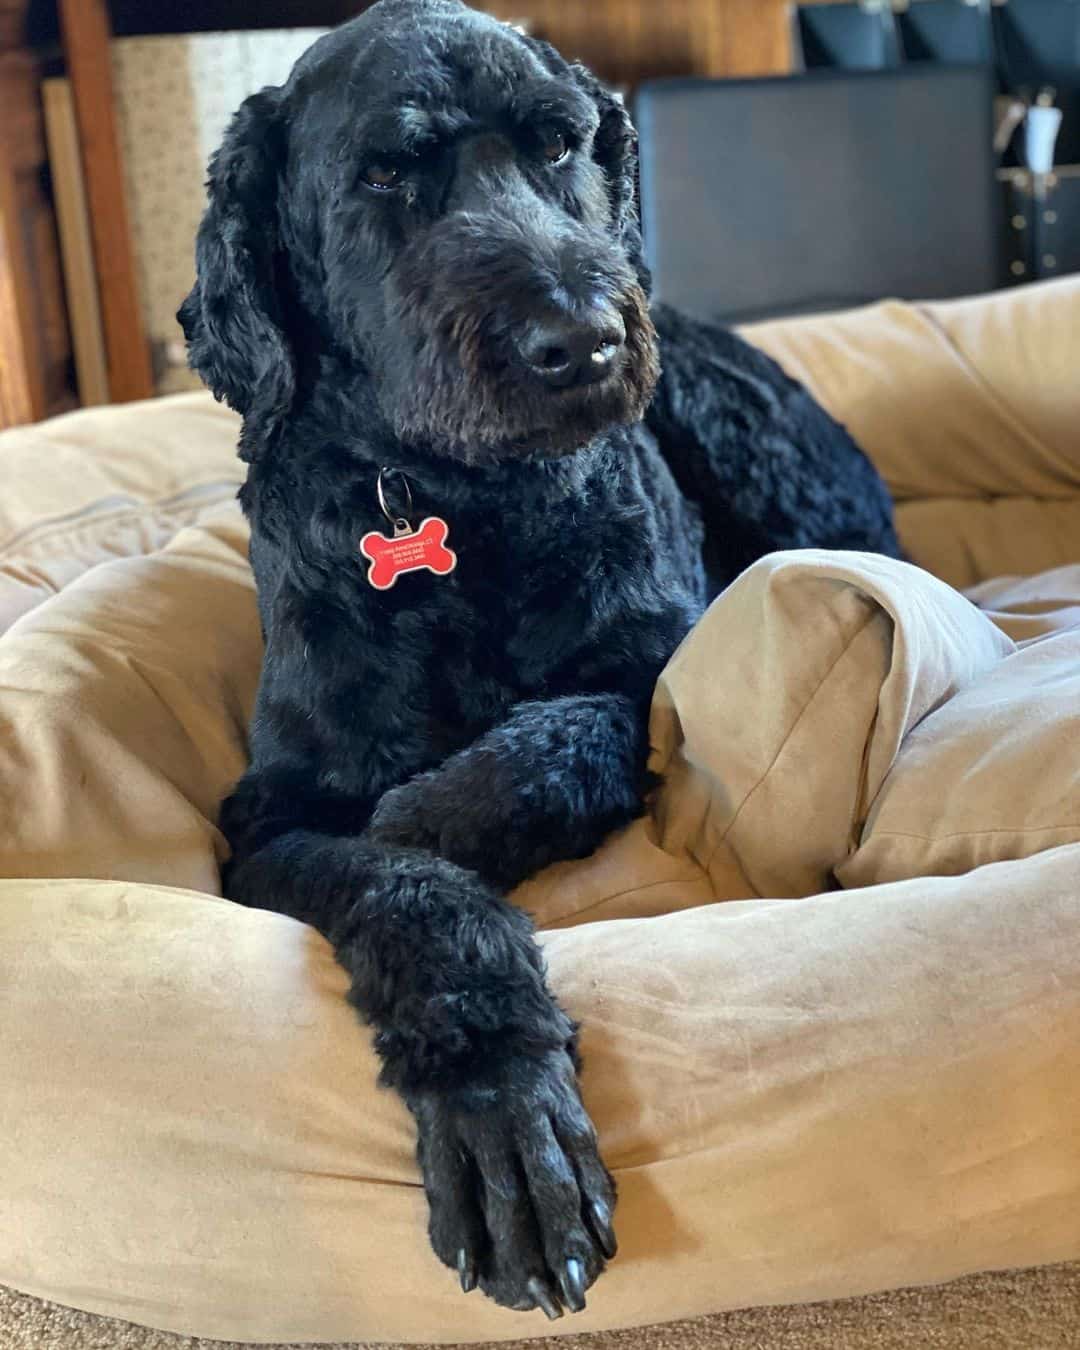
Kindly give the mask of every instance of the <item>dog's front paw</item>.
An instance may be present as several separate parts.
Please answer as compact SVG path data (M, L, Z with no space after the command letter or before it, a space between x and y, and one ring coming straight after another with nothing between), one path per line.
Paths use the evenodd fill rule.
M565 1051L555 1051L541 1057L517 1057L485 1082L452 1091L434 1091L413 1096L410 1102L420 1130L418 1153L430 1208L429 1234L437 1256L458 1273L465 1293L478 1286L499 1304L517 1310L542 1309L550 1319L585 1308L585 1294L617 1249L611 1223L615 1199L615 1186L600 1157L596 1132L581 1103L573 1061Z
M373 813L366 832L369 839L384 846L425 850L431 852L438 851L441 829L441 805L431 787L432 775L424 774L384 793Z
M421 774L384 794L378 802L367 827L367 838L383 847L421 850L434 854L465 869L479 873L493 885L508 886L521 879L516 868L506 866L517 850L508 834L508 823L494 804L500 800L498 780L494 766L486 775L482 769L491 759L458 754L437 770ZM502 801L508 800L509 791L502 791Z

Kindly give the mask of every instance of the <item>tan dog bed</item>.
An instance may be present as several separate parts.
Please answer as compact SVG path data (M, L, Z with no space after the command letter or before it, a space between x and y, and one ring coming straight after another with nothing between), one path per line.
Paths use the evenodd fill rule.
M585 1095L620 1185L620 1255L566 1331L634 1325L746 1305L826 1298L1080 1256L1080 381L1080 284L1066 283L924 310L897 305L759 329L756 335L850 425L898 493L901 533L915 558L954 586L976 587L983 613L928 571L859 554L801 552L765 558L719 600L667 668L654 705L655 762L667 776L652 813L584 863L550 868L517 897L538 916L555 989L585 1025ZM0 874L0 1136L0 1283L77 1307L183 1332L244 1340L481 1340L548 1334L547 1323L464 1296L427 1250L410 1120L395 1096L374 1089L375 1057L343 998L346 981L323 940L297 922L215 899L221 840L212 822L218 797L242 769L244 727L260 665L259 629L235 491L234 420L199 395L73 416L0 438L0 605L11 625L0 641Z

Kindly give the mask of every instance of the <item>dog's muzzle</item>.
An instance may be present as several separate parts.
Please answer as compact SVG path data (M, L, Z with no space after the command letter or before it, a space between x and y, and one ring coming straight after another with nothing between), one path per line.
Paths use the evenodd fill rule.
M614 240L546 210L534 219L489 210L452 212L400 256L386 283L386 316L378 358L380 400L401 434L436 442L453 454L478 455L488 447L519 446L531 453L568 454L611 426L632 422L643 414L658 373L656 346L646 298L631 263Z
M616 369L625 351L627 332L624 320L618 310L606 303L581 310L555 310L526 324L516 342L517 351L526 369L539 381L550 389L564 390L596 383L609 377Z

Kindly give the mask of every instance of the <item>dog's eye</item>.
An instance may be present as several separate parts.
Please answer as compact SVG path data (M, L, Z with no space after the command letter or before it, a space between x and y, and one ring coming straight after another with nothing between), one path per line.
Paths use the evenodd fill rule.
M397 187L400 181L400 173L398 169L388 164L374 163L365 167L362 173L362 179L367 186L378 191L390 191Z
M569 155L569 147L564 135L557 133L553 133L546 138L543 145L543 156L549 163L556 164L564 160Z

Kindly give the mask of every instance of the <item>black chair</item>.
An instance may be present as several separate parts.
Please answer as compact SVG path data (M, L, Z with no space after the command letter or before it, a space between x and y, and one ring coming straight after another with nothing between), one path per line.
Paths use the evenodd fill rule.
M994 57L989 15L985 8L958 0L919 0L895 16L902 58L910 62L931 61L952 64L974 64L990 62Z
M635 105L641 145L641 191L647 257L655 276L657 296L705 317L730 322L858 304L888 296L935 299L990 290L1000 281L1001 228L992 144L992 75L989 69L918 66L885 73L829 73L751 81L674 80L642 86Z
M900 52L893 16L890 9L867 9L855 4L797 5L793 13L793 42L796 66L803 69L834 68L850 70L875 70L892 68L899 64Z

